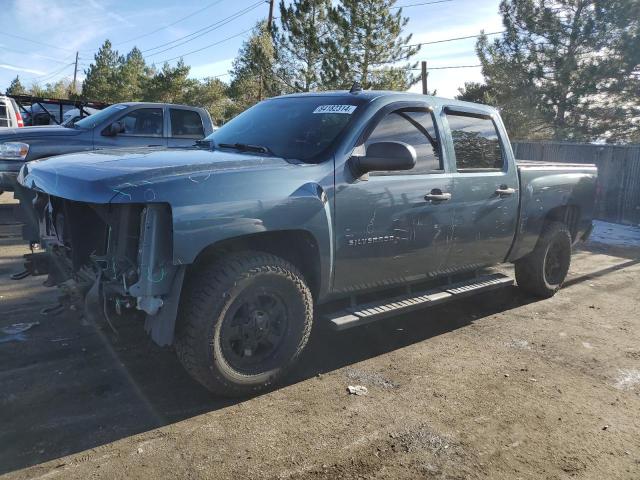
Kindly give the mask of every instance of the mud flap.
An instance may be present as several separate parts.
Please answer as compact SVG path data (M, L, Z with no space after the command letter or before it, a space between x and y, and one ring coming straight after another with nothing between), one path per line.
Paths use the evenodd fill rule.
M22 220L22 238L30 242L39 242L39 223L36 211L33 204L36 196L35 192L23 187L17 182L15 182L14 189L14 198L19 200L19 204L20 220Z
M84 299L84 317L87 321L98 325L107 321L104 317L101 287L102 281L102 274L99 272L94 283L87 293Z
M181 292L185 274L186 266L180 266L176 272L171 287L170 292L167 296L163 298L163 305L156 315L146 315L145 324L145 331L150 335L152 340L159 346L167 346L172 344L174 339L174 334Z

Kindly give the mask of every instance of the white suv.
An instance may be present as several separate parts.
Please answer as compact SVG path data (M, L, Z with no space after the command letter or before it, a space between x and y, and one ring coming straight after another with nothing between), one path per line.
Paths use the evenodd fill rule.
M23 127L24 123L17 104L12 98L4 96L0 96L0 127L9 127L14 128Z

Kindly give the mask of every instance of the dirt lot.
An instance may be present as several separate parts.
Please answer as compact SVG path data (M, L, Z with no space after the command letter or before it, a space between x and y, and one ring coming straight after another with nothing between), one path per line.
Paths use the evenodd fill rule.
M119 336L75 322L71 316L42 317L38 310L54 301L56 292L41 286L42 277L13 282L7 276L20 268L20 255L27 251L18 238L19 226L11 223L9 208L0 209L0 327L27 321L40 321L18 341L0 343L0 473L9 478L208 478L212 479L315 478L319 479L482 478L498 479L541 478L640 479L640 248L623 245L611 248L593 242L575 255L568 285L552 300L536 301L514 288L342 333L318 327L305 357L289 384L259 397L236 402L214 398L186 376L169 349L161 349L148 342L139 324L118 323ZM348 395L346 385L365 385L369 392L366 396ZM608 231L600 229L597 238L606 238Z

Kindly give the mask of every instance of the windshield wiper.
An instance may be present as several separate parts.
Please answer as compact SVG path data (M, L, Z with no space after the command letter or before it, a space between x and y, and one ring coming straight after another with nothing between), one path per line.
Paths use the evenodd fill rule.
M199 139L195 141L195 146L201 148L207 149L209 150L213 150L215 145L213 141L211 140L203 139Z
M231 148L242 151L249 151L263 153L271 153L271 151L267 146L249 144L239 143L227 144L229 143L221 143L216 145L219 147L226 148Z

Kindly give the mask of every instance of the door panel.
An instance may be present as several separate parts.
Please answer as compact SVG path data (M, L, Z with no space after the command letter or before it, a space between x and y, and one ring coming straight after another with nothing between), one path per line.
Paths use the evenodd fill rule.
M369 181L345 186L336 193L336 253L335 290L361 289L404 282L436 274L445 268L451 240L453 210L451 204L446 202L427 202L424 196L436 188L449 193L453 187L453 180L449 174L412 176L408 175L371 177Z
M514 194L504 197L495 193L501 186L513 184L505 174L492 175L472 174L465 174L455 177L452 204L454 211L454 232L452 249L449 262L451 268L465 270L484 265L490 265L503 262L512 243L516 227L518 206L518 196Z
M492 117L456 111L447 113L447 122L453 142L457 172L455 176L452 203L454 211L453 232L453 244L449 259L450 268L458 270L467 270L504 261L512 243L516 228L518 209L519 187L516 169L507 162L507 152Z
M382 117L364 143L364 147L374 142L401 141L413 146L417 153L416 167L408 171L370 172L368 179L353 179L337 186L335 199L336 221L336 257L334 287L336 291L360 290L388 285L400 284L438 274L446 267L452 232L453 207L450 201L444 198L454 190L453 175L444 172L441 149L431 113L422 108L406 108L393 111ZM429 199L424 197L428 195L437 195Z

